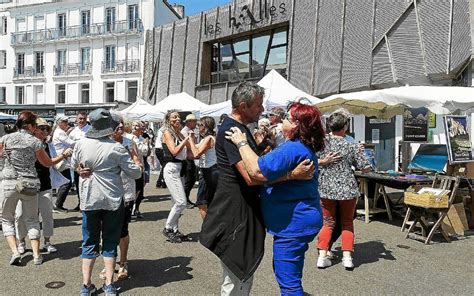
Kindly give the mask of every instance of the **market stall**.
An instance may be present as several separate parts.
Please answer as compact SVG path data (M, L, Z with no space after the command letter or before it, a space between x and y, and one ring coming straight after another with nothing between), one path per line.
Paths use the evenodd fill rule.
M413 87L403 87L334 95L324 99L316 104L323 113L330 113L342 107L354 114L366 116L364 127L358 129L367 135L358 138L368 139L371 144L387 146L382 140L382 131L376 125L390 121L395 122L392 129L396 130L392 136L395 140L393 147L401 152L395 154L405 162L402 173L396 170L379 171L369 174L357 174L364 197L364 208L361 212L368 223L370 214L388 211L389 219L391 203L387 197L386 188L393 188L404 190L414 185L430 186L435 173L445 173L449 175L461 175L460 188L464 187L470 190L471 200L466 202L466 196L463 201L469 213L471 227L474 227L474 208L472 200L472 179L474 175L474 166L468 164L473 161L472 140L472 112L474 112L474 89L465 87L442 87L417 86ZM383 200L385 209L376 208L377 200L380 196ZM374 198L373 206L369 207L369 197ZM369 119L372 125L368 127ZM376 148L374 153L380 153Z

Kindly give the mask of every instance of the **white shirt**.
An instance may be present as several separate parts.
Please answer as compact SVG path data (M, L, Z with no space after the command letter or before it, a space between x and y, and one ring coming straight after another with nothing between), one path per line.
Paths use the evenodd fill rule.
M163 142L162 136L163 138L163 128L160 128L158 131L155 141L155 148L159 149L163 149L162 144L163 144L162 140Z
M217 159L215 147L215 137L211 136L212 137L211 144L212 145L210 149L208 149L204 154L203 153L199 159L199 165L197 165L201 168L209 168L216 164L217 164ZM199 144L201 146L204 140L204 139L202 139Z
M54 132L53 134L52 143L58 155L62 153L68 148L73 148L76 142L70 138L69 137L65 131L58 127L57 127ZM61 171L65 170L71 167L70 162L70 158L66 158L66 159L58 164L57 168L60 172Z
M91 125L87 124L82 127L77 126L73 129L69 135L69 139L70 137L72 140L77 142L79 140L85 138L85 135L87 131L91 128Z

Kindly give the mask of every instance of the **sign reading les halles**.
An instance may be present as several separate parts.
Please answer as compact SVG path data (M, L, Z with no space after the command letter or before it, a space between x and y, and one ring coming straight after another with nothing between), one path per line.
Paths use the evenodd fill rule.
M226 25L220 22L212 23L208 23L207 19L207 15L205 15L204 23L205 30L204 32L206 37L213 36L218 36L221 34L223 26L227 26L236 30L242 29L246 26L254 27L259 26L279 17L286 16L287 10L285 3L281 3L277 6L273 5L269 5L269 0L259 1L259 11L257 15L253 13L251 8L249 5L245 5L235 11L237 12L232 17L232 6L228 5L228 13L229 17Z

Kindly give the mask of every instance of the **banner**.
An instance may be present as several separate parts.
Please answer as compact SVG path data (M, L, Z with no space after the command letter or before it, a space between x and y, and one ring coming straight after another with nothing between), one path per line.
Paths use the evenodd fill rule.
M458 163L467 162L473 161L472 154L472 149L468 127L468 121L467 116L462 116L448 115L444 117L444 121L448 152L449 160L450 164L454 163Z
M427 108L421 107L422 108L407 109L404 114L403 129L403 141L408 142L428 142L428 112L429 112Z

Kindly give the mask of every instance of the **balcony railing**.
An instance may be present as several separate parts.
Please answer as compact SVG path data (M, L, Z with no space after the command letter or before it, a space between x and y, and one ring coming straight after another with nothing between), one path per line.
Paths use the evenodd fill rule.
M90 75L91 73L92 68L92 64L70 63L72 64L57 65L53 66L53 72L54 76L73 76L86 75Z
M12 33L11 39L11 43L13 46L20 45L32 44L69 39L96 37L111 35L130 34L135 34L143 31L142 21L139 19L131 21L119 21L111 23L100 23L88 25L84 25L70 26L62 28L55 28Z
M30 67L20 68L14 68L13 71L14 71L13 76L14 79L27 79L44 77L44 67L36 67L28 66Z
M140 63L138 59L136 60L121 60L113 62L102 62L102 72L103 74L116 73L124 73L139 72L140 70Z

